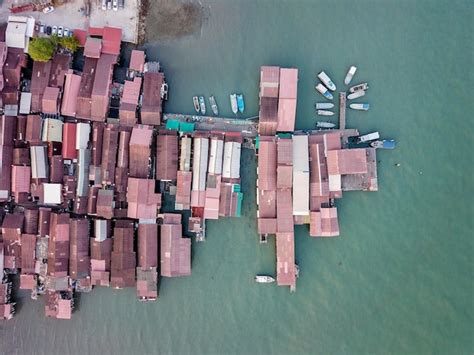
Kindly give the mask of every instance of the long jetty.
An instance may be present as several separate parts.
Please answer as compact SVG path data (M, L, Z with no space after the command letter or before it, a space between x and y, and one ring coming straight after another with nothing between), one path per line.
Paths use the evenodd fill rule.
M168 113L163 114L163 121L172 120L176 120L182 122L195 123L195 130L208 131L216 131L241 132L243 137L253 138L257 136L258 132L258 117L254 117L246 119L231 118L207 116Z
M344 92L340 92L339 95L339 128L340 130L344 130L346 125L346 93Z

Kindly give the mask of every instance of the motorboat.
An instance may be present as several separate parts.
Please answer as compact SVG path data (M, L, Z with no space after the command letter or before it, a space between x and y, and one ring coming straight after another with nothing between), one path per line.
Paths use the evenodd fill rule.
M323 84L319 83L318 83L315 88L318 92L319 92L327 99L332 100L333 98L333 96L329 91Z
M370 144L371 147L378 149L393 149L396 147L396 143L395 140L391 139L393 140L380 140L372 141Z
M275 279L273 277L266 275L256 275L255 277L255 281L258 283L271 283L275 282Z
M333 116L334 114L334 112L326 110L317 110L317 114L323 116Z
M368 103L353 103L355 104L350 104L349 106L351 109L358 110L366 111L369 110L370 106Z
M379 132L374 132L372 133L371 133L359 136L356 140L356 143L367 143L372 141L380 139Z
M349 88L349 92L352 93L359 91L364 91L368 89L369 88L368 83L362 83L353 86Z
M334 107L334 105L333 103L319 102L315 104L315 108L318 110L321 109L330 109Z
M193 103L195 111L198 113L200 112L200 106L198 96L193 96Z
M358 98L359 98L365 95L365 91L364 90L360 90L355 92L354 92L348 95L347 98L347 99L352 100Z
M200 110L203 115L206 113L206 108L205 101L203 96L200 96L199 99Z
M212 94L209 98L209 102L212 110L214 114L215 115L217 116L219 112L218 111L218 107L214 96Z
M355 66L351 66L348 71L344 80L344 84L347 85L349 85L352 80L353 77L357 70L357 67Z
M239 113L238 112L237 95L235 94L231 94L230 97L230 99L232 111L235 114Z
M334 123L323 121L320 121L316 122L316 127L319 128L335 128L336 125Z
M237 100L238 110L241 112L239 113L243 113L245 109L245 106L243 94L237 94Z
M318 77L325 86L332 91L334 91L336 90L336 86L335 85L328 75L323 71L321 71L318 75Z

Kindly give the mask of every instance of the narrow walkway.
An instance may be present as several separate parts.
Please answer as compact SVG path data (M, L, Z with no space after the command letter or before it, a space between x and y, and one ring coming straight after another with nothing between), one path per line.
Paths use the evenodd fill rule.
M346 126L346 93L344 92L340 92L339 95L339 129L344 130Z

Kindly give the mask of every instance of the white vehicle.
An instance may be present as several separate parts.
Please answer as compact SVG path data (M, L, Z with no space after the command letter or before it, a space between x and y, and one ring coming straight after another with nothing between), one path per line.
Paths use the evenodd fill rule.
M317 103L316 102L315 107L317 110L322 109L330 109L334 107L334 104L332 103L320 102L322 103Z
M333 116L334 114L334 112L326 110L317 110L317 114L323 116Z
M70 35L69 29L67 28L65 28L63 33L64 37L69 37Z
M369 110L370 106L368 103L353 103L355 104L350 104L350 108L356 110L360 110L365 111Z
M380 132L374 132L372 133L371 133L357 137L356 142L357 143L363 143L372 141L376 140L380 138L379 133Z
M319 92L326 98L330 100L334 99L333 98L333 96L323 84L320 83L314 88Z
M359 98L365 95L365 91L364 90L360 90L355 92L354 92L348 95L347 98L348 99L350 100L354 99Z
M113 9L114 11L118 11L118 2L117 0L113 0Z
M103 11L104 9L104 12L107 8L107 0L102 0L101 7Z
M357 67L353 66L351 66L348 71L344 80L345 85L349 85L353 77L357 70Z
M64 27L60 26L58 28L57 35L58 33L58 37L63 37L63 28Z
M358 84L349 88L349 92L353 93L357 91L364 90L364 91L368 89L369 88L368 83L360 83L362 84Z
M112 9L112 0L107 0L107 9L110 10Z
M43 34L44 32L45 34L45 26L46 25L42 24L40 26L39 32Z
M54 11L54 7L52 6L48 6L41 11L46 14L50 13Z
M335 85L329 77L324 71L321 71L318 75L318 77L326 87L332 91L334 91L336 90L336 86Z
M52 29L52 35L56 35L58 30L57 26L53 26Z

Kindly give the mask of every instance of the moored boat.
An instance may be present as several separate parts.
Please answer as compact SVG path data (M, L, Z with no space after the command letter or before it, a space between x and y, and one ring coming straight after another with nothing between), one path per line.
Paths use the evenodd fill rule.
M318 75L318 77L326 87L332 91L334 91L336 90L336 86L335 85L328 75L323 71L321 71Z
M355 66L351 66L348 71L344 80L345 85L349 85L352 80L353 77L357 70L357 67Z
M358 110L366 111L369 110L370 106L368 103L353 103L355 104L350 104L349 106L351 109Z
M212 110L215 116L216 115L217 117L218 113L218 107L214 96L212 94L209 98L209 102Z
M380 139L379 132L374 132L368 134L362 135L356 138L356 143L366 143Z
M237 96L236 94L231 94L230 97L231 106L232 110L233 113L236 114L238 113Z
M370 143L370 146L377 149L393 149L396 147L396 143L395 140L391 139L393 140L377 140Z
M203 96L200 96L199 98L200 110L203 115L206 113L206 108L205 101Z
M347 98L347 99L352 100L358 98L359 98L365 95L365 91L364 90L360 90L355 92L354 92L348 95Z
M258 283L271 283L275 282L275 279L273 277L266 275L256 275L255 277L255 281Z
M193 96L193 103L195 111L199 113L200 111L200 106L198 96Z
M359 91L364 91L368 89L369 88L368 83L362 83L353 86L349 88L349 92L353 93Z
M316 122L316 127L319 128L334 128L336 125L334 123L323 121L320 121Z
M333 98L333 96L323 84L319 83L318 83L315 88L318 92L322 94L326 99L332 100Z
M322 109L330 109L334 107L334 104L332 103L321 102L320 104L319 102L315 104L315 107L317 110Z
M245 109L245 106L243 94L237 94L237 100L238 110L241 112L239 113L243 113Z
M326 110L317 110L317 114L323 116L333 116L334 114L334 112Z

